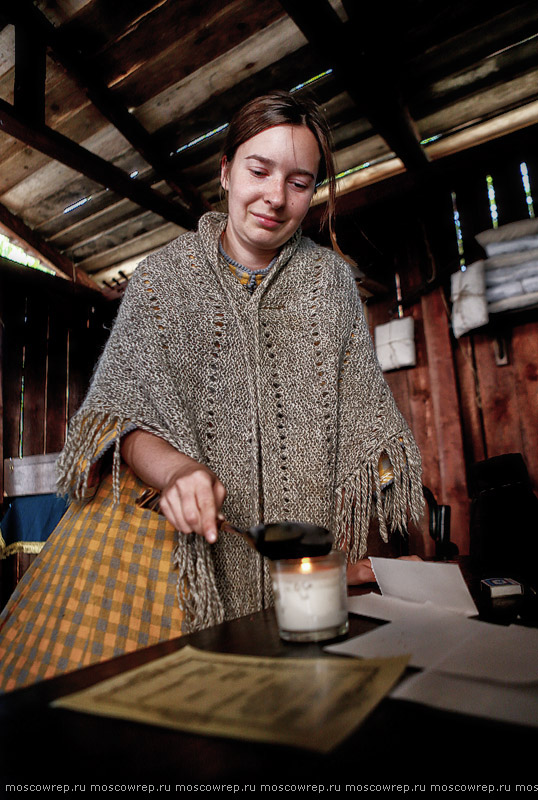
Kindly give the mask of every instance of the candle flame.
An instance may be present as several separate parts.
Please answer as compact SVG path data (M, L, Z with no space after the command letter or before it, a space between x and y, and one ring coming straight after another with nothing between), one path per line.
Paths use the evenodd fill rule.
M302 558L301 560L300 571L303 573L310 573L312 570L312 564L310 559L308 558Z

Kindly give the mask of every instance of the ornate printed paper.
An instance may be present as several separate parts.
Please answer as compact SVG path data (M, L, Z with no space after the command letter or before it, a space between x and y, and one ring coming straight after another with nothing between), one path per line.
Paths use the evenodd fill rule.
M287 659L240 656L203 651L187 646L177 652L56 701L53 705L82 712L123 718L204 735L212 735L285 744L325 752L329 751L348 736L391 689L404 670L408 659L404 657L360 661L346 658Z

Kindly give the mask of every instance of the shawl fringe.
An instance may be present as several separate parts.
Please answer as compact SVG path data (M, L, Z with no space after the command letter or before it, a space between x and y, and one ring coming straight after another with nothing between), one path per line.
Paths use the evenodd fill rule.
M89 480L92 468L107 450L113 445L112 471L114 504L118 504L120 497L120 483L119 479L121 460L120 446L122 436L130 426L130 421L126 419L116 418L105 412L99 411L89 411L72 419L65 446L57 462L57 492L61 495L67 495L70 499L80 500L89 499L92 494L89 490Z
M349 562L353 563L367 554L368 537L371 519L377 517L379 524L379 533L384 542L388 542L390 533L407 528L409 518L417 524L423 512L424 500L422 492L421 463L419 451L412 437L407 432L402 432L369 455L355 472L346 477L337 490L339 501L335 522L335 541L338 548L347 552ZM380 457L385 452L393 467L394 479L391 485L382 491L378 466Z
M193 533L186 535L179 535L178 543L174 551L173 562L178 569L177 592L178 602L185 615L183 624L184 632L188 633L221 623L224 619L224 608L220 598L216 583L213 564L209 544L199 535ZM189 591L189 587L195 587L196 591Z

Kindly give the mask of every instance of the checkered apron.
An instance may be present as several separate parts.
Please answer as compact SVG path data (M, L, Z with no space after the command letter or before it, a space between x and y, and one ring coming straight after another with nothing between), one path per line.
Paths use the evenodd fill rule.
M111 475L103 478L93 499L85 502L73 502L41 552L16 588L0 619L0 690L7 691L181 635L182 614L176 595L177 572L172 568L172 557L177 535L172 526L160 515L136 508L135 501L145 487L127 466L122 466L120 476L120 502L114 507Z

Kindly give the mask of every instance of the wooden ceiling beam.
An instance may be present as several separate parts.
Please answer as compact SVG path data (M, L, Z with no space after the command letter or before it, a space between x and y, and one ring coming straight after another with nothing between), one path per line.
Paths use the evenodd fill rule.
M146 184L132 179L122 170L45 125L33 124L25 118L16 113L14 107L0 99L0 131L13 137L89 178L96 183L105 187L147 209L155 212L167 220L186 228L193 227L193 215L177 203L172 202Z
M100 291L99 287L90 276L75 266L70 260L42 238L24 223L24 221L7 209L4 205L0 204L0 228L4 228L8 235L13 234L16 238L29 247L38 259L42 258L49 263L57 272L61 276L71 281L85 286L95 291Z
M71 43L47 19L29 0L18 0L16 7L12 12L16 30L22 27L27 33L38 41L48 44L54 56L63 66L94 105L144 158L167 183L179 197L185 206L186 213L191 216L191 223L187 227L194 225L201 214L210 209L210 206L200 193L178 170L168 153L160 152L153 141L152 137L139 121L123 106L109 89L96 78L92 70L88 68Z
M299 0L280 0L283 7L303 33L313 48L327 54L342 86L346 90L362 113L367 117L375 131L382 137L410 171L423 173L428 167L429 161L423 149L413 120L396 86L396 78L388 72L384 64L390 54L381 50L373 61L370 54L366 54L357 35L352 33L349 24L343 24L327 0L312 0L307 4Z

